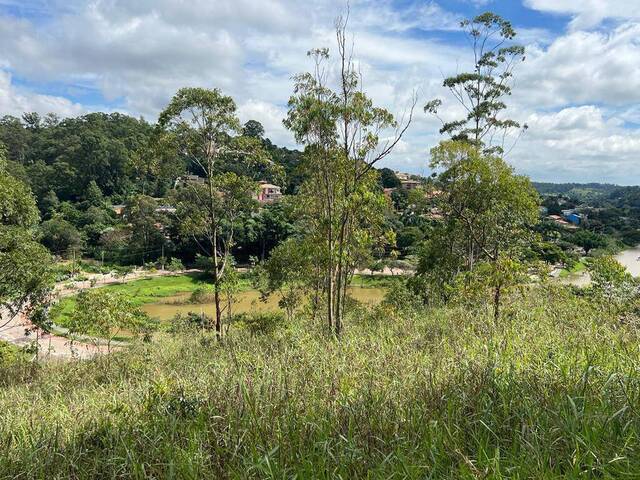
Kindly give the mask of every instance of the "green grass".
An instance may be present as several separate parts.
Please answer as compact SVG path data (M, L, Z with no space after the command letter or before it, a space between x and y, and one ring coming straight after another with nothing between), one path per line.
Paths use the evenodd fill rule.
M157 302L159 299L187 292L191 292L211 284L204 274L196 273L187 274L153 277L99 287L128 295L136 306ZM74 296L62 298L53 309L51 315L54 323L64 327L67 323L70 316L75 308L76 301ZM250 288L250 281L244 277L239 285L241 289Z
M513 294L504 306L502 319L494 324L489 308L466 309L459 307L403 311L383 305L372 310L357 309L347 318L345 335L338 341L322 333L321 322L302 317L268 335L256 335L234 328L223 342L197 332L175 337L158 336L152 344L140 344L107 358L79 363L33 366L19 363L0 373L0 478L288 478L481 479L637 478L640 467L640 377L639 320L633 317L618 318L597 302L572 294L570 288L551 285Z
M561 278L566 278L572 275L576 275L584 272L587 268L587 262L585 258L581 258L578 262L577 261L571 269L565 269L561 270L560 275Z

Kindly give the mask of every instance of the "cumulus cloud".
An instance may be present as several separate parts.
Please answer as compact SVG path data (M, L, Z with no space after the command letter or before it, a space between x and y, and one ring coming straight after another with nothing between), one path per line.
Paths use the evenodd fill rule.
M569 15L573 17L569 27L574 30L594 28L599 25L602 21L607 19L624 20L636 20L640 19L640 3L636 0L525 0L524 4L532 9L557 14Z
M86 108L63 97L35 94L15 86L12 81L11 75L7 72L0 70L0 114L6 114L20 117L25 112L37 112L43 115L50 112L56 113L64 117L76 116L86 112Z

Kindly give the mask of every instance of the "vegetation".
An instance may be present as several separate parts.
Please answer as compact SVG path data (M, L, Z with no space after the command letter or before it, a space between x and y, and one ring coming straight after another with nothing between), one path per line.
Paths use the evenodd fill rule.
M177 335L114 354L109 365L104 357L80 364L16 365L3 378L0 393L0 442L7 446L0 460L0 475L59 478L133 477L322 478L388 478L394 476L409 478L475 478L479 475L495 478L615 477L639 469L638 421L637 322L622 322L599 303L573 294L568 288L552 287L510 296L501 321L495 324L490 309L446 308L400 312L389 305L370 311L359 310L338 342L319 333L317 324L302 319L266 334L232 329L224 343L210 343L210 334ZM31 418L39 418L39 426L34 429Z
M0 326L38 334L26 349L0 342L0 478L629 478L640 470L640 282L610 255L624 245L640 244L640 187L533 184L505 161L509 146L526 127L505 116L516 63L525 57L510 21L488 12L461 23L472 48L473 70L445 79L443 85L466 112L458 119L448 114L440 132L447 137L431 151L432 177L427 179L377 167L400 143L412 120L413 104L401 119L375 105L364 90L361 65L353 56L344 17L336 21L337 56L324 48L311 50L312 72L296 75L285 122L304 152L274 146L257 120L239 123L234 100L217 89L183 88L176 93L154 125L119 114L92 114L69 120L34 114L0 118ZM86 361L41 362L39 331L62 325L74 352L75 341L101 344L100 354ZM160 328L139 307L179 294L178 303L214 303L211 312L179 313ZM548 281L551 271L589 271L590 283L581 289ZM385 288L386 300L373 306L348 294L350 285ZM256 288L269 307L238 310L239 293ZM162 276L126 282L137 265ZM53 299L54 280L75 296ZM437 115L441 100L427 103L424 111ZM103 278L122 282L100 287Z

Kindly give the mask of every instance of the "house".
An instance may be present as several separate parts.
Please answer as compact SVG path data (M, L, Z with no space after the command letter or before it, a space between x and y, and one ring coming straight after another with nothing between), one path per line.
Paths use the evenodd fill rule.
M278 201L282 196L281 187L265 182L260 182L257 196L257 200L261 203L272 203Z
M177 188L189 185L203 185L205 182L205 178L201 177L197 175L193 175L184 175L177 178L174 185L174 188Z
M127 205L122 204L118 204L116 205L112 205L112 209L117 216L123 216L126 206Z
M416 180L409 179L405 180L401 180L401 187L407 190L412 190L417 188L421 186L421 182Z
M394 172L396 176L401 182L403 181L410 180L410 175L402 172L397 171L395 172Z

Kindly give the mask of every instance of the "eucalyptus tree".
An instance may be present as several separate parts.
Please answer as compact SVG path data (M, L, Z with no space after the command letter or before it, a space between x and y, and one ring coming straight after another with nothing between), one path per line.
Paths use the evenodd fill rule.
M462 140L467 141L488 153L503 154L505 150L505 141L510 132L520 129L527 129L526 125L522 126L515 120L500 117L507 107L504 99L512 94L511 86L516 65L525 59L525 48L513 42L517 34L510 22L491 12L487 12L473 18L462 21L461 26L471 46L473 59L473 71L459 73L444 80L443 86L447 88L458 103L464 108L465 114L463 118L443 123L440 133L448 135L454 140ZM424 107L425 112L436 114L443 101L438 99L430 102Z
M235 237L236 224L242 213L254 209L257 203L251 199L257 191L257 185L249 175L253 170L263 171L265 167L278 170L270 160L259 139L240 135L241 127L236 114L236 105L232 98L224 95L218 89L184 88L178 91L159 118L157 140L165 149L169 149L182 158L192 171L204 178L202 182L188 182L176 196L177 217L181 234L192 236L205 256L210 257L215 301L215 326L218 336L222 335L222 310L220 298L224 278L232 262L230 258Z
M4 327L17 315L25 310L34 311L47 300L53 282L50 269L51 257L46 248L36 241L36 229L39 219L39 215L35 200L27 186L7 173L6 168L6 159L4 146L0 143L0 328Z
M301 228L305 238L314 248L316 263L323 270L323 287L326 298L326 311L329 328L339 335L342 330L347 287L355 267L375 242L381 238L385 199L376 187L378 180L374 166L392 152L410 124L413 107L407 121L399 123L389 111L375 106L363 91L361 74L353 58L346 30L347 19L339 18L336 24L337 54L337 78L332 86L330 55L326 48L312 50L307 54L314 62L312 71L295 76L295 90L289 101L288 115L284 123L294 134L297 141L305 146L303 166L306 177L299 191L298 210ZM392 130L387 141L380 140L388 130Z
M470 273L480 266L478 273L486 284L494 287L494 311L498 317L502 291L506 285L515 281L516 276L511 274L520 269L518 264L534 237L532 227L539 221L539 196L527 177L515 174L514 169L498 156L480 152L473 144L461 141L447 141L432 150L431 168L443 170L437 179L441 193L435 199L437 207L443 218L432 234L421 260L418 272L434 280L432 284L439 295L446 294L447 289L453 285L458 275Z

